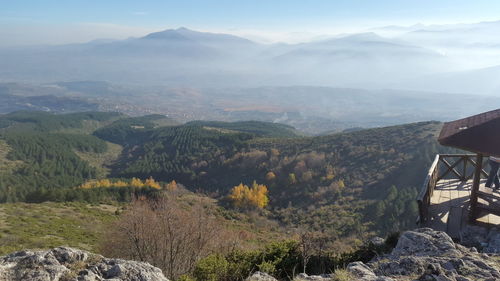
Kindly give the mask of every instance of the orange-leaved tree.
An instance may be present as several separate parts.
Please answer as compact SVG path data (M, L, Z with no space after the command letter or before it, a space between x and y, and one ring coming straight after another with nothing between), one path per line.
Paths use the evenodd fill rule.
M267 195L268 191L267 187L264 185L258 184L254 181L251 187L248 186L241 183L238 185L233 187L229 196L229 198L232 202L235 207L240 208L246 209L251 208L263 208L268 205L269 200Z

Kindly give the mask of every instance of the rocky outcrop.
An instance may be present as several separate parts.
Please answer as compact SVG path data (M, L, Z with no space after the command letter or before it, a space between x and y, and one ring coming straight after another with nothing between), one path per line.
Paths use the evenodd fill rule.
M161 270L146 263L116 259L110 259L84 251L65 247L60 247L45 251L21 251L6 256L0 257L0 281L96 281L108 280L111 281L169 281L163 275Z
M474 247L468 248L454 242L446 233L427 228L423 228L412 231L408 231L402 234L396 246L390 254L380 256L368 263L355 262L348 265L347 270L350 280L369 281L394 281L398 280L441 281L471 281L478 280L489 281L500 280L500 255L495 247L500 238L496 233L490 233L484 248L490 253L481 253ZM116 259L110 259L84 251L64 247L61 247L46 251L20 251L0 258L0 281L20 280L33 281L121 281L168 281L159 269L146 263ZM309 276L305 274L301 274L295 277L295 281L313 281L346 280L346 278L340 279L335 275ZM277 281L274 277L262 272L256 272L245 281Z
M364 281L408 281L412 280L425 281L496 281L500 280L500 255L495 247L500 235L491 232L486 236L482 234L477 237L487 237L483 244L489 253L479 253L475 247L468 248L454 242L446 233L428 228L424 228L406 232L401 235L396 246L390 254L378 257L366 264L362 262L355 262L348 265L349 280ZM319 281L346 280L346 278L338 279L336 275L309 276L305 274L299 274L293 281ZM277 281L274 278L264 273L257 272L246 281ZM382 240L370 242L380 244ZM473 232L470 236L476 236Z
M347 269L357 280L366 281L383 280L415 280L458 281L488 280L489 281L500 280L500 255L480 253L474 248L467 248L454 242L446 233L427 228L423 228L403 233L391 254L379 257L366 265L360 262L350 263Z

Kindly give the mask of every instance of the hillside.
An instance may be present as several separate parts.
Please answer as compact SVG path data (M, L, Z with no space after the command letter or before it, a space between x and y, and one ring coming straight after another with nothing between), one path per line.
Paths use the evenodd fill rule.
M441 124L436 122L426 122L313 137L299 136L291 126L262 122L192 122L182 125L160 115L133 117L112 113L84 113L61 115L37 112L18 112L1 116L0 121L5 124L0 132L2 151L2 176L0 182L0 201L5 202L82 201L93 202L130 201L130 192L137 194L150 194L156 190L141 187L84 189L77 186L92 180L108 178L127 182L134 177L144 180L151 177L160 182L178 181L192 191L201 192L219 200L220 205L230 208L231 204L226 198L232 188L241 183L249 185L255 182L266 185L269 191L269 205L261 215L291 228L303 228L330 233L335 238L347 241L359 239L356 234L375 231L383 234L413 226L416 210L414 199L428 165L440 148L434 140Z
M269 188L270 204L274 218L288 225L298 227L307 226L319 231L330 230L341 236L368 229L386 231L395 230L412 226L416 207L414 200L423 175L438 148L435 138L440 127L439 123L427 122L318 137L257 137L247 134L247 128L238 130L237 123L232 123L232 130L216 131L196 123L189 123L185 126L171 127L139 132L128 137L126 142L118 143L124 147L123 157L112 168L114 177L129 177L136 176L143 178L150 176L162 181L180 181L191 189L205 192L219 198L227 195L232 187L241 183L249 184L255 181L266 184ZM115 138L105 127L95 133L109 142ZM318 226L321 217L333 218L327 228ZM396 200L398 204L385 207L383 200ZM375 221L375 225L362 225L367 221ZM347 228L339 232L340 226Z
M118 224L122 228L138 219L156 227L141 234L141 241L150 245L158 242L157 235L170 235L156 219L169 216L182 237L202 226L198 231L209 232L207 237L225 237L208 243L196 260L184 263L181 268L171 268L156 254L147 259L167 272L166 276L178 278L183 272L196 274L196 268L212 258L211 254L224 255L229 264L240 260L249 262L239 274L246 276L257 268L266 268L285 279L291 271L279 271L280 264L262 264L262 257L276 258L277 252L290 257L296 265L303 239L312 239L318 248L320 263L311 263L308 273L324 273L328 267L342 267L364 252L356 253L363 241L376 234L385 236L395 232L413 228L417 209L415 198L423 176L436 152L450 152L439 146L435 140L441 126L440 122L425 122L361 130L314 137L301 136L293 127L274 123L252 121L244 122L225 122L199 121L182 124L161 115L130 117L122 114L94 112L67 114L56 114L41 112L15 112L0 116L0 196L1 206L0 241L5 241L2 251L18 250L24 247L46 248L64 244L97 251L107 255L137 259L122 232L110 226ZM237 204L235 190L247 186L261 190L259 205ZM44 212L50 220L35 221L39 212ZM34 234L28 233L31 222L39 229ZM88 227L90 221L94 221L94 227ZM289 238L291 242L276 242Z

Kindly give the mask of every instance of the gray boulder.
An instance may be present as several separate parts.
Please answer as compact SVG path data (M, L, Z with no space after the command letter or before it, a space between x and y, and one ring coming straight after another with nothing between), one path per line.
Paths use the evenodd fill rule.
M254 274L246 279L246 281L278 281L277 279L273 277L266 273L262 272L255 272Z
M397 280L438 280L443 281L450 280L454 281L479 280L500 280L500 265L497 257L479 253L474 249L470 249L456 243L444 232L438 231L428 228L423 228L412 231L408 231L402 234L396 246L393 250L391 254L380 257L368 264L365 269L365 274L366 278L371 278L367 268L373 271L376 276L380 276L393 278ZM411 276L417 276L417 279L406 279ZM362 268L358 266L358 272ZM371 279L360 279L363 280L373 280Z
M461 254L452 239L444 232L438 231L428 228L423 228L412 231L407 231L401 235L395 248L392 253L392 256L396 257L407 256L458 256Z
M310 276L304 273L301 273L294 278L294 281L332 281L334 277L333 274L314 275L312 275Z
M354 276L355 280L364 281L393 281L393 279L389 277L385 276L378 276L373 272L371 268L366 265L362 262L352 262L354 263L350 263L347 267L348 272L349 272Z
M60 247L45 251L20 251L6 256L0 257L0 281L96 281L108 280L109 281L169 281L163 274L161 270L146 263L116 259L110 259L84 251L66 247Z

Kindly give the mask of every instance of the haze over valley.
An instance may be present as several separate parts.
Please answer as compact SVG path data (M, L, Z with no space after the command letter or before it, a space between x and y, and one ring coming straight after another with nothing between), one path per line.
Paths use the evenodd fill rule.
M195 31L183 27L146 34L141 37L118 40L112 39L62 45L5 46L0 49L0 64L1 98L5 101L1 111L5 113L21 109L34 109L58 112L69 112L98 109L137 115L152 113L166 114L181 121L202 120L216 120L233 121L251 119L289 124L308 134L331 132L357 127L372 127L428 120L445 121L496 108L489 101L500 92L498 81L500 60L496 53L500 49L499 22L481 22L472 24L393 26L369 29L363 33L335 35L302 43L281 43L263 44L236 35Z

